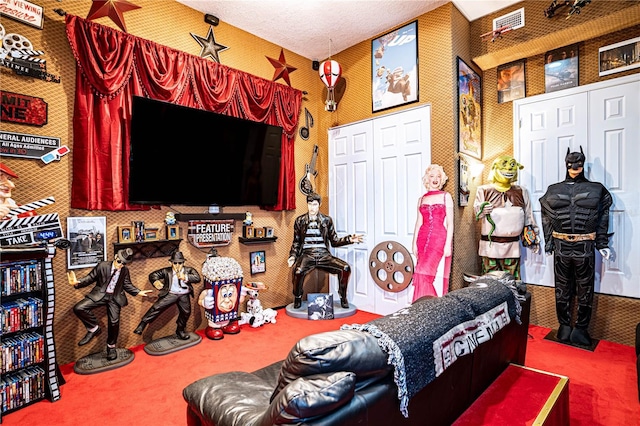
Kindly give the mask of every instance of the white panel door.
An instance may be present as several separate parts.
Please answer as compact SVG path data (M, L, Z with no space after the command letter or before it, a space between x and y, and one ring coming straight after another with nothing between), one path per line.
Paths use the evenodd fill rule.
M430 163L430 105L378 118L373 123L374 128L375 160L374 166L375 208L375 216L374 237L377 244L384 241L393 241L401 243L410 253L417 212L417 200L425 191L421 181L426 168ZM370 279L371 283L374 287L376 313L387 315L411 304L413 286L401 292L391 292L383 290Z
M334 249L334 254L348 262L352 268L352 274L348 289L348 300L359 309L384 315L409 305L411 301L410 289L395 293L382 290L373 280L369 271L369 255L379 242L390 240L398 242L410 251L416 216L417 199L424 191L421 182L422 174L430 162L430 105L416 108L336 128L329 129L329 213L334 218L339 236L351 233L365 234L365 241L361 244L354 244ZM333 275L330 279L331 290L337 298L337 279Z
M610 211L609 232L615 233L610 241L613 257L602 263L601 278L596 280L596 292L640 298L640 186L638 182L638 173L634 172L640 158L640 82L636 81L618 86L590 91L589 96L590 117L589 122L590 141L586 160L591 163L588 178L603 183L612 194L614 203Z
M549 185L564 180L566 172L564 160L568 148L572 151L579 151L581 143L585 150L588 131L584 121L587 113L587 93L579 93L574 95L560 96L554 98L521 104L514 104L519 120L519 137L514 148L514 156L525 168L519 172L519 184L527 188L531 198L534 215L540 231L543 247L544 239L542 232L541 212L539 200L545 193ZM528 283L554 286L552 256L545 256L543 249L536 255L530 250L522 249L521 278Z
M371 236L373 227L373 218L371 214L374 208L373 199L373 128L371 120L329 130L329 213L333 220L339 237L355 233L364 235L364 243L345 246L333 249L333 254L349 263L352 270L348 288L348 300L360 309L371 312L375 311L373 292L369 285L368 266L368 254L374 240ZM330 278L330 289L334 296L334 300L339 300L337 279L333 274Z
M589 180L602 182L613 195L614 203L610 211L609 231L614 233L610 243L613 255L609 261L603 261L598 254L595 290L601 293L640 298L640 193L637 182L637 174L633 172L640 154L638 139L640 132L640 74L629 76L555 93L514 101L514 155L525 167L520 176L520 182L530 190L537 222L541 227L539 199L550 184L563 180L566 174L564 161L567 147L576 152L582 147L586 156L585 175ZM522 276L526 283L554 286L552 256L534 255L526 249L522 267Z

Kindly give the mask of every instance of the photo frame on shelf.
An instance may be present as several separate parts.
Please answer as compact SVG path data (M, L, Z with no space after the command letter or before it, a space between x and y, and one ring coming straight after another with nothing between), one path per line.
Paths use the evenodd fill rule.
M457 59L457 85L458 107L458 138L459 152L480 160L482 159L482 83L480 75L459 57Z
M640 37L636 37L625 41L605 46L599 48L599 76L604 76L633 69L640 67Z
M255 228L252 226L246 225L244 226L243 227L243 237L247 239L255 238L254 237L254 232Z
M118 242L121 243L129 243L134 242L134 231L133 226L118 226Z
M414 21L406 25L372 40L371 52L372 68L372 113L418 101L419 92L418 81L418 49L417 40L418 22Z
M250 253L250 269L251 275L253 275L266 272L266 255L265 251L255 251Z
M145 233L144 240L147 241L154 241L160 239L158 238L159 228L145 228Z
M134 241L139 242L140 242L144 241L145 237L145 226L144 221L133 221L132 224L133 224L134 232Z
M265 236L265 229L262 227L255 227L254 230L254 234L255 238L264 238Z
M548 93L579 86L579 43L572 45L546 52L544 57L545 85L545 93Z
M274 228L272 227L265 227L265 236L266 238L270 238L274 237Z
M166 239L169 240L175 240L180 238L179 231L179 226L177 225L167 225L166 228Z
M526 97L526 61L525 59L505 64L497 67L497 80L498 104L508 102Z
M67 238L71 243L67 256L68 264L68 269L72 269L92 267L105 260L107 252L106 247L106 217L67 217Z

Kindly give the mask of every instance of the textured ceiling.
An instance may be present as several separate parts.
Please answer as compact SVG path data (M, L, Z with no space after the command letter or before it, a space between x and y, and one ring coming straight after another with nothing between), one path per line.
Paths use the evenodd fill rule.
M372 38L444 4L448 0L238 0L176 0L180 3L207 14L215 15L220 21L241 29L311 60L323 60L362 41ZM520 1L522 0L452 0L454 4L470 22Z

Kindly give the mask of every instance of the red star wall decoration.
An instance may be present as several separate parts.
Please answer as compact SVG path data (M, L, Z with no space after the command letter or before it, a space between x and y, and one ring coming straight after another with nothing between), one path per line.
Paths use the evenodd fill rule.
M275 68L274 75L271 81L275 81L281 78L283 78L289 86L291 86L289 74L297 69L287 64L284 55L283 49L281 49L280 55L278 60L268 57L267 58L274 67Z
M93 0L91 8L86 19L91 20L107 16L120 28L125 32L127 32L124 20L123 13L128 11L137 9L142 7L133 4L126 0Z

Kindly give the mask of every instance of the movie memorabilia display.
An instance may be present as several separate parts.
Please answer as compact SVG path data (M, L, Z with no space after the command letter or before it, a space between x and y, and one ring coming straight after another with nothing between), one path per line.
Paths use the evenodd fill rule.
M26 0L22 0L18 1L1 1L0 15L5 16L19 22L39 29L43 29L43 7Z
M39 135L25 134L6 131L0 131L0 145L3 156L30 159L43 159L43 157L61 148L61 139L56 137L51 137ZM63 151L63 155L68 152L68 148Z
M187 238L190 244L198 248L208 248L216 246L225 246L230 244L235 227L235 223L234 219L227 219L223 220L190 220L188 223L188 229Z
M250 267L251 275L262 273L266 272L266 256L265 251L256 251L250 253Z
M0 90L1 106L1 121L40 127L47 123L48 119L48 105L42 98L4 91Z
M239 303L243 278L243 272L239 263L234 258L215 256L209 256L202 267L202 274L204 281L204 288L198 299L198 304L205 309L205 316L209 322L204 334L210 339L215 340L222 339L224 334L236 334L241 331L237 324Z
M579 44L574 45L561 48L545 53L545 62L544 66L545 74L545 92L547 93L579 86L578 78L579 76Z
M377 38L372 40L372 111L376 112L386 109L418 101L418 66L417 21L413 22Z
M499 66L497 69L497 79L498 103L504 103L523 98L526 96L525 60L522 60Z
M67 238L71 242L71 246L68 252L68 269L76 269L96 266L100 262L106 261L106 241L105 237L106 229L106 217L67 217Z
M603 76L633 69L640 67L640 37L636 37L628 40L599 48L599 76Z
M462 59L458 57L457 64L457 86L459 119L458 126L459 152L470 156L480 160L482 159L482 84L480 75L465 63Z

